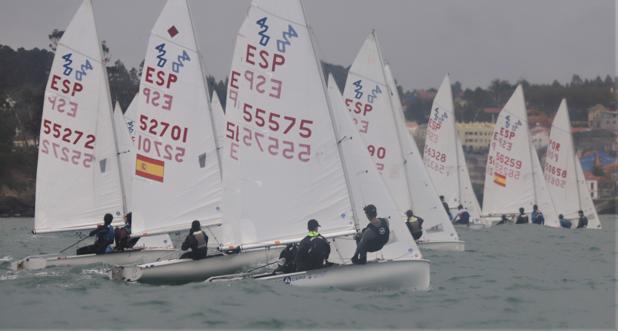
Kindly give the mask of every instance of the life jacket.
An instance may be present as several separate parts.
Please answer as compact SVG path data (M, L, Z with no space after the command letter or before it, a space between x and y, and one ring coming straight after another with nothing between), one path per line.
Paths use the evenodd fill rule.
M330 253L330 248L328 243L325 238L316 231L309 231L308 235L300 242L298 249L296 261L296 270L299 271L309 270L323 267L325 261Z
M459 216L457 222L459 224L469 224L469 221L470 215L467 210L462 209L462 211L457 215Z
M197 242L197 248L200 249L205 249L207 248L208 238L204 232L200 230L200 231L195 232L192 234L196 240Z
M382 218L378 218L379 222L380 220L380 225L376 226L371 223L369 223L368 228L375 232L377 236L378 243L381 245L385 245L388 242L390 233L388 222L386 219Z
M422 236L422 231L423 233L422 227L422 223L421 223L419 218L415 216L410 216L410 217L406 222L406 224L410 232L415 240L416 240Z
M566 219L562 219L561 221L560 219L560 223L561 227L566 228L571 228L572 224L569 220Z

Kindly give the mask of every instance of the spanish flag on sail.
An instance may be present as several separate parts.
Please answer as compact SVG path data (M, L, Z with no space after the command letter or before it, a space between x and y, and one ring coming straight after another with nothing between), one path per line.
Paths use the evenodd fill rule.
M503 187L506 187L506 176L503 175L496 172L494 174L494 183L495 183Z
M164 182L164 161L154 159L138 154L136 156L136 175L156 181L160 182Z

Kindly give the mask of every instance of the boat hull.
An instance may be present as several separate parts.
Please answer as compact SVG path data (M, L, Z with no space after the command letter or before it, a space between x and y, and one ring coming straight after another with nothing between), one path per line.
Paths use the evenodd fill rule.
M112 265L125 264L134 264L145 263L167 259L178 256L179 251L172 249L162 249L150 248L103 254L67 255L52 255L30 256L15 262L11 266L13 270L34 270L43 269L48 267L69 266L81 266L100 263Z
M465 245L464 241L431 241L429 242L419 241L418 244L421 249L425 249L441 251L458 251L460 252L465 250Z
M224 255L218 255L199 260L183 259L176 259L138 265L126 266L117 265L112 267L112 279L119 281L136 282L152 284L183 284L191 282L202 281L214 276L238 272L249 268L267 264L278 258L282 248L269 248L243 252L238 254Z
M281 282L289 285L301 287L318 288L332 287L346 290L367 289L395 289L428 290L430 286L430 262L426 260L409 260L405 261L393 261L375 262L362 265L338 265L320 269L287 274L269 275L263 275L254 279L261 281L268 281ZM237 276L228 278L209 279L209 282L227 281L245 279L249 277Z

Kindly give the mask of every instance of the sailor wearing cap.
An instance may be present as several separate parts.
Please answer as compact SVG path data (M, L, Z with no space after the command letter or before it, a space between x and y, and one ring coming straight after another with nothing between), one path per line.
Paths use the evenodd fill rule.
M319 224L316 219L312 219L307 222L308 234L299 244L295 260L296 267L296 271L303 271L321 268L325 265L330 253L330 246L328 242L318 231Z

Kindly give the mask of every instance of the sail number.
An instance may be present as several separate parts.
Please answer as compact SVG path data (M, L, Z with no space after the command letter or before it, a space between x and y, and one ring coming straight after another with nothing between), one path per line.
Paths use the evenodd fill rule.
M167 133L172 140L179 141L183 143L187 143L188 128L176 125L172 125L168 122L160 121L154 118L150 118L142 113L139 119L139 127L143 132L147 132L153 135L163 137Z
M226 122L226 137L232 140L232 147L230 150L230 157L238 161L237 155L239 145L240 141L245 146L259 149L262 152L275 156L281 156L286 159L290 160L296 158L302 162L306 162L310 161L311 151L311 145L302 143L298 144L292 141L285 140L281 140L276 137L270 136L258 131L255 131L247 127L242 127L231 122Z
M83 131L77 130L72 129L53 122L44 118L42 128L43 126L43 134L53 136L53 137L70 144L77 145L81 141L83 142L83 146L88 149L94 149L94 144L96 139L95 135L89 134L85 135Z
M40 148L41 153L45 154L52 155L57 159L62 161L76 165L80 165L86 168L90 168L93 160L96 159L94 155L69 148L70 147L62 146L55 142L51 142L44 138L41 139Z
M148 137L144 136L140 133L137 137L137 146L139 151L149 154L151 153L156 155L156 157L161 158L168 160L174 160L180 163L184 161L184 157L186 153L186 149L182 147L175 147L169 144L164 143L160 141L152 139Z
M243 119L248 123L254 123L259 127L267 127L274 132L281 132L286 135L296 127L296 130L301 138L310 138L312 134L312 128L313 121L305 119L298 119L295 117L286 115L282 116L277 113L267 111L258 107L254 107L248 103L244 103L243 108Z
M425 146L424 153L424 157L427 158L429 157L443 163L446 162L447 158L446 154L439 151L435 149L430 147L426 144Z

